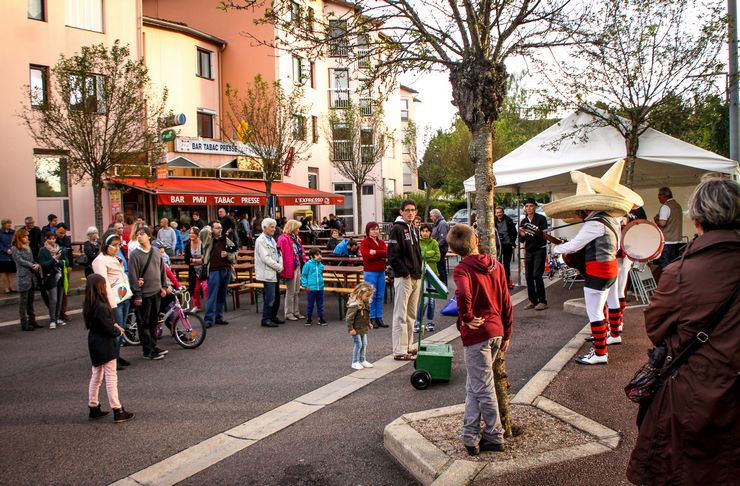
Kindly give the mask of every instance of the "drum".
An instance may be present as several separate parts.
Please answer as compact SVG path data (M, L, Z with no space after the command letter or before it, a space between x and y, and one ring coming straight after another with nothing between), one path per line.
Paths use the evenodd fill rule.
M623 228L621 245L622 251L632 260L643 262L655 259L662 254L664 243L664 237L662 232L656 224L647 220L641 219L629 223Z

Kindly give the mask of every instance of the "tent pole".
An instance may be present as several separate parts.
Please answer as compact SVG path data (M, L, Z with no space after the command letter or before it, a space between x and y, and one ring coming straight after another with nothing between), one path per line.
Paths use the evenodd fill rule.
M728 41L729 59L728 90L729 120L730 158L735 161L739 160L740 153L739 134L739 120L738 69L738 51L737 28L737 5L736 0L728 0Z
M518 271L517 275L518 283L517 281L518 286L522 286L522 269L521 246L521 241L517 246L517 259ZM519 224L521 221L521 197L518 188L517 190L517 223Z

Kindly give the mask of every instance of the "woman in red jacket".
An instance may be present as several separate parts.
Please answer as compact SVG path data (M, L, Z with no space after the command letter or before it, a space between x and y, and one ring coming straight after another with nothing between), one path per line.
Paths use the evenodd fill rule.
M366 237L361 241L360 250L363 259L364 275L364 281L372 285L375 290L372 299L370 307L370 320L374 327L379 328L390 327L383 322L382 315L382 310L386 280L386 276L385 272L387 248L386 243L380 237L380 231L378 223L374 222L370 222L366 224L365 233Z

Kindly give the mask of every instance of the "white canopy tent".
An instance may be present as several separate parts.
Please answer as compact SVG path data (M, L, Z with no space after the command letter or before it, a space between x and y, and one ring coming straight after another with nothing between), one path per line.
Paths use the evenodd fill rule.
M519 193L532 192L573 192L575 187L570 178L569 171L579 170L598 177L605 169L596 169L626 157L626 150L623 136L613 127L584 128L593 125L594 119L590 114L576 112L563 119L494 163L496 187ZM738 170L737 162L682 141L653 129L648 128L640 138L635 167L634 188L650 188L695 185L705 172L721 172L734 175ZM475 178L464 181L465 192L470 193L475 191Z

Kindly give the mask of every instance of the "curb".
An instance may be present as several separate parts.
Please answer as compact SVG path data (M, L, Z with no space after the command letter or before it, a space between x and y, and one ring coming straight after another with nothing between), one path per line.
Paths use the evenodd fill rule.
M19 295L14 295L0 299L0 307L18 305L19 301ZM85 289L84 287L76 287L68 289L68 296L84 295Z
M475 480L495 478L503 474L534 468L612 451L618 446L620 439L619 433L541 395L547 387L584 344L584 338L590 335L590 325L587 324L540 369L511 400L512 404L530 405L594 437L594 441L563 449L540 453L527 457L492 463L454 460L410 426L410 422L459 413L464 409L464 404L406 414L387 425L384 430L384 446L399 463L424 485L454 485L469 484Z

